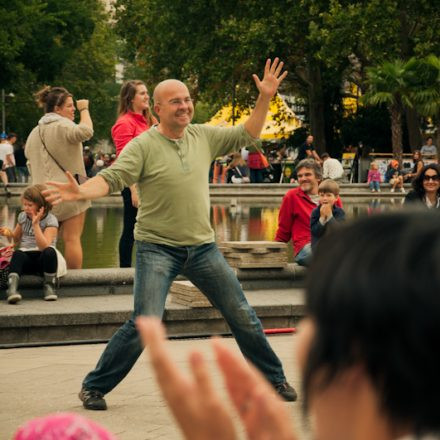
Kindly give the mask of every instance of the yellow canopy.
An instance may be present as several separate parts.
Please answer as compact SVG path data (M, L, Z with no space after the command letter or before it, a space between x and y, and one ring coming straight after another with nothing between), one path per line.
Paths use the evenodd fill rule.
M276 95L271 101L269 111L266 118L266 122L260 137L262 139L276 139L287 138L293 131L301 126L301 121L297 118L292 110L288 107L280 96ZM221 109L205 124L215 126L232 126L232 105L228 104ZM235 125L245 122L250 115L251 109L249 108L241 112L241 115L235 119Z

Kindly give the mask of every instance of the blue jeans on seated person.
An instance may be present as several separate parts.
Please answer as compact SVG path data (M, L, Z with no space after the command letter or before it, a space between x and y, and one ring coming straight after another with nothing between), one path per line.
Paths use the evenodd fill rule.
M312 255L312 252L311 243L307 243L298 253L295 257L294 260L298 265L305 266L309 266Z
M84 378L83 386L90 390L97 390L104 394L112 390L129 372L143 350L134 322L137 315L153 315L161 318L164 311L166 298L171 284L178 274L183 274L206 295L210 301L221 313L228 324L242 352L265 376L273 384L286 382L281 363L267 341L260 321L246 299L236 276L223 257L214 242L198 246L175 247L136 241L136 268L134 284L134 311L132 316L112 337L93 371Z
M380 183L377 181L371 181L369 185L370 186L370 190L372 190L379 191L380 189Z

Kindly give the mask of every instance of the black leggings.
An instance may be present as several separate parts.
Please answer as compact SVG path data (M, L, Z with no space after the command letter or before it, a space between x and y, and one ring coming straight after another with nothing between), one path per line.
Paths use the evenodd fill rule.
M41 251L26 251L18 250L14 251L9 268L9 273L17 273L19 276L23 274L34 274L43 275L44 273L53 274L57 272L57 257L55 249L52 247L48 247Z
M131 192L129 188L124 188L121 194L123 198L124 211L123 216L123 229L119 244L120 267L131 267L132 257L132 253L134 242L134 226L136 222L137 208L133 207L131 197Z

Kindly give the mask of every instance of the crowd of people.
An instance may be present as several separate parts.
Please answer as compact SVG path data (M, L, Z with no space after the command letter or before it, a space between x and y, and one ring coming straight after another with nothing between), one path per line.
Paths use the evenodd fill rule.
M249 365L216 341L213 346L229 393L250 438L296 439L282 400L295 402L298 393L287 381L283 365L266 338L260 321L248 302L238 280L217 247L209 216L209 171L216 158L233 155L226 177L233 183L263 180L267 161L257 144L272 98L286 75L281 60L266 61L263 77L253 76L259 95L251 115L244 124L228 128L191 124L194 112L193 101L186 85L175 79L161 81L153 91L155 120L151 112L148 90L142 81L129 81L121 88L118 117L112 131L117 160L94 175L93 171L106 157L97 159L82 144L94 134L88 99L77 100L63 87L46 87L35 95L45 113L27 139L25 151L34 184L23 192L22 207L15 229L0 228L0 233L18 245L11 259L7 293L8 303L15 304L22 300L18 288L22 273L37 273L43 276L44 300L57 300L56 279L67 270L82 267L81 233L90 201L121 190L124 202L124 229L119 245L121 267L131 266L131 251L136 241L136 254L133 314L112 337L94 368L85 376L78 396L87 410L107 410L105 396L125 378L147 344L160 386L186 438L236 438L235 427L222 399L216 393L200 353L190 357L195 381L184 381L168 355L161 326L169 286L180 273L189 278L222 314ZM316 438L381 438L388 440L440 433L437 397L440 386L438 378L439 306L435 285L439 284L432 262L439 254L438 217L433 213L396 213L342 225L345 218L338 181L342 180L341 167L327 153L320 157L313 146L313 136L309 135L298 153L298 161L292 177L299 184L283 197L275 240L293 244L296 263L310 266L306 297L308 317L302 320L298 356L306 407L315 421ZM417 160L412 171L413 189L404 200L427 208L439 208L440 170L437 164L422 165ZM399 162L390 166L389 179L396 188L403 188L404 177L398 171ZM65 259L56 249L57 231L65 243ZM372 190L381 190L373 165L371 177ZM79 110L80 122L74 123L75 109ZM395 261L402 263L396 276ZM425 246L416 253L412 246ZM10 152L4 159L10 165ZM416 318L408 324L411 314Z

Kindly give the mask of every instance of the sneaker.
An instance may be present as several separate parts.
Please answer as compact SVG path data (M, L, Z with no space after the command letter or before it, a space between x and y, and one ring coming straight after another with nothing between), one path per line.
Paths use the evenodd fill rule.
M104 398L104 394L98 391L94 390L89 390L85 388L82 388L78 396L83 403L84 409L95 410L106 410L107 408L106 402Z
M390 192L393 193L394 193L395 189L394 191L394 188L391 188Z
M381 192L381 189L378 189L377 192Z
M292 402L297 400L297 394L294 388L287 382L285 382L274 385L274 387L276 391L285 401Z
M401 192L405 194L406 192L404 188L405 187L401 187Z

